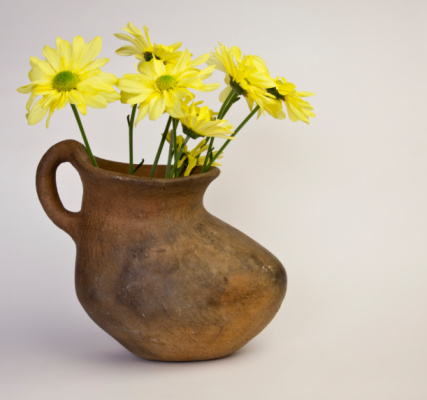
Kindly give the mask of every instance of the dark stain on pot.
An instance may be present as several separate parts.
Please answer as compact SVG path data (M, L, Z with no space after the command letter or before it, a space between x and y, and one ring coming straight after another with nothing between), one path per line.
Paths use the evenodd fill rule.
M219 242L222 242L219 235L211 228L210 228L202 223L198 223L195 227L195 229L198 235L200 240L203 241L207 242L214 246L218 245Z
M159 251L156 257L152 258L144 252L134 262L124 265L117 284L117 300L122 304L130 308L135 315L152 320L164 319L165 315L186 324L193 322L196 315L207 306L216 306L218 297L223 293L229 278L214 274L210 269L205 269L196 255L186 255L179 258L170 257L159 258Z

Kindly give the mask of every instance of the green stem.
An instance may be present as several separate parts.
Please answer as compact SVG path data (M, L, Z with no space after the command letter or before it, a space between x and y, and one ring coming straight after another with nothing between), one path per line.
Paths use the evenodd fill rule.
M188 142L191 137L187 135L176 157L174 165L172 174L174 177L178 177L180 175L178 174L177 176L177 170L180 159L183 152Z
M172 122L172 118L170 115L166 125L156 156L150 173L150 177L151 179L154 175L157 165L165 143L171 122Z
M174 178L174 171L175 173L174 165L175 165L177 158L178 151L177 142L177 129L179 122L179 120L174 118L173 121L173 130L174 144L173 148L174 158L174 163L172 166L171 164L170 178Z
M179 169L178 169L177 173L177 177L179 177L182 173L182 172L186 165L185 160Z
M237 134L243 127L253 116L258 111L260 107L257 105L249 114L238 127L231 136L231 137L235 137ZM209 169L218 157L221 154L231 141L232 140L228 139L212 159L210 163L209 164Z
M132 111L130 121L128 117L129 133L129 175L133 175L135 171L133 169L133 129L137 104L136 104L132 107Z
M224 110L222 116L223 119L224 117L234 103L238 101L236 100L239 100L239 95L236 93L234 97L230 100L228 104Z
M222 119L229 108L233 103L234 98L235 98L239 95L234 91L236 90L232 89L222 105L217 117L217 119Z
M177 120L173 119L173 126L172 133L170 139L170 143L168 159L167 166L165 174L165 178L170 178L170 173L172 157L175 151L176 133L176 121Z
M202 168L201 173L206 172L208 168L208 162L212 157L212 151L214 139L214 137L211 137L209 144L209 146L207 152Z
M143 165L145 160L143 158L142 160L137 166L134 170L133 173L137 173L135 172Z
M78 125L85 144L86 150L91 160L93 165L98 168L98 165L95 159L91 150L81 121L78 111L75 105L74 104L70 104L72 109Z
M236 101L238 99L239 95L234 89L232 89L223 104L218 114L217 119L222 119L231 107ZM205 160L203 164L201 172L206 172L210 167L209 161L211 160L213 156L212 151L215 137L212 137L210 140L209 146Z

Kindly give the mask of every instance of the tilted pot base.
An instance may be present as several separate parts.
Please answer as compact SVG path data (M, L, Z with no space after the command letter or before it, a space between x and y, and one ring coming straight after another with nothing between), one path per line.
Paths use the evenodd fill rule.
M206 360L223 357L241 348L267 325L278 311L286 291L286 275L283 266L271 253L244 234L208 213L203 206L203 195L209 183L219 175L219 169L213 168L206 173L177 179L147 178L150 166L143 166L139 177L126 175L127 168L125 164L98 159L100 169L92 166L83 146L74 141L64 141L52 147L40 162L37 175L37 187L40 200L48 216L61 228L71 235L77 246L76 269L76 291L80 302L90 317L103 329L134 354L147 359L170 361ZM56 191L55 172L59 163L70 161L80 175L84 189L82 207L79 213L70 213L63 208ZM157 172L160 177L165 167L158 166Z

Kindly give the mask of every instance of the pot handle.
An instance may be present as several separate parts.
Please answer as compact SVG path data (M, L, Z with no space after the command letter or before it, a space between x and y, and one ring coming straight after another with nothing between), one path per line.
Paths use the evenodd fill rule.
M60 199L57 188L56 179L56 172L59 165L65 162L69 162L76 168L76 161L75 156L83 145L73 140L65 140L54 145L44 154L38 166L36 176L36 187L38 196L44 210L48 216L58 227L66 232L73 238L74 238L77 231L80 212L71 212L65 209Z

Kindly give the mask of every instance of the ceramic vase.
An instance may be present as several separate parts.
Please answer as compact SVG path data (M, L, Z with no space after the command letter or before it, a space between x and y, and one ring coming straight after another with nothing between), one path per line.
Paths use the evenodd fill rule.
M165 166L157 166L155 177L149 178L150 166L142 166L135 175L129 176L127 164L97 158L99 169L93 166L83 146L76 141L68 140L54 145L43 157L38 167L36 183L39 199L46 213L55 224L69 234L76 244L76 261L75 284L78 299L91 319L132 353L145 359L169 361L207 360L223 357L236 351L264 329L278 311L286 292L286 273L280 261L266 249L241 232L207 212L203 204L203 196L208 186L221 172L215 167L204 173L197 170L189 176L172 179L164 179ZM83 186L83 198L80 212L71 212L65 209L59 197L56 182L56 169L63 162L70 162L80 176Z

